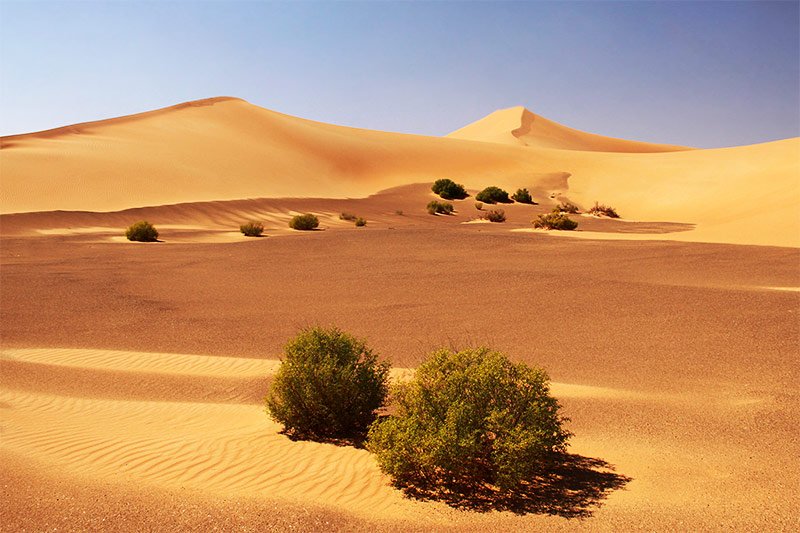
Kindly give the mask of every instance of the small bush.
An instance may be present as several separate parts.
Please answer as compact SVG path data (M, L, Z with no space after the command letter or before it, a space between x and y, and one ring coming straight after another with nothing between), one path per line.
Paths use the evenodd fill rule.
M355 221L358 217L355 215L351 213L347 212L342 212L339 216L339 220L352 221L350 222Z
M508 193L504 190L494 186L491 186L484 189L476 195L476 200L489 204L502 203L511 203Z
M517 190L511 197L514 201L521 203L527 204L531 204L535 205L536 204L531 196L529 192L526 188L522 188Z
M559 205L555 206L553 210L554 213L559 213L578 214L580 211L578 207L574 204L568 201L562 201Z
M441 202L434 200L427 204L427 212L432 215L440 214L451 215L454 211L454 206L447 202Z
M262 223L253 221L254 222L249 222L240 226L240 230L245 236L256 237L263 235L264 227Z
M404 211L402 210L396 210L395 213L395 215L402 216L404 215Z
M283 359L266 399L267 412L273 420L284 425L286 432L299 437L316 439L357 438L365 434L368 427L376 419L376 410L384 405L388 390L388 363L378 361L378 357L360 340L335 328L328 329L316 327L303 330L285 346Z
M543 370L512 362L503 354L483 348L455 352L444 349L436 352L418 368L412 381L398 385L393 391L397 406L396 415L375 422L368 432L367 449L376 454L379 467L400 486L431 483L445 486L454 484L480 486L489 483L503 489L514 488L533 477L551 454L565 451L570 434L561 425L567 420L559 414L560 404L549 393L549 377Z
M499 223L501 222L505 222L506 218L505 214L503 210L492 210L486 213L485 218L491 222L495 222Z
M475 208L480 211L483 207L483 203L481 202L476 202L475 204Z
M573 230L578 227L578 223L572 220L564 214L559 212L547 213L549 214L540 215L533 222L534 227L537 228L552 230Z
M619 218L619 215L613 207L602 204L595 202L594 206L590 208L587 212L592 215L599 216L605 216L611 218Z
M363 218L359 217L354 221L356 227L362 227L367 225L367 220Z
M313 230L319 226L319 220L315 215L311 214L295 215L289 222L289 227L296 230Z
M126 231L125 235L128 240L142 242L156 242L159 234L155 227L147 221L140 221L130 226Z
M458 199L465 199L468 195L463 185L455 183L454 181L445 178L435 181L431 188L434 193L439 195L442 198L447 200Z

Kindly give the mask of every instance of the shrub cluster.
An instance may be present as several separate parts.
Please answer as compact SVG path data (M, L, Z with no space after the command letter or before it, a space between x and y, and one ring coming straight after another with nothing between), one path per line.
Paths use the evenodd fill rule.
M319 220L315 215L311 214L295 215L289 222L289 227L296 230L313 230L319 226Z
M263 234L264 228L263 224L259 222L254 221L244 224L240 225L240 232L246 236L255 237L261 236Z
M587 212L592 215L599 216L605 216L611 218L619 218L619 215L613 207L602 204L595 202L594 206L590 208Z
M355 215L351 213L347 212L342 212L339 216L339 220L352 221L350 222L355 221L358 217Z
M536 205L531 196L529 192L526 188L520 188L510 197L515 201L519 203L530 204Z
M554 212L538 216L533 222L534 227L537 228L552 230L573 230L577 228L578 224L563 213L554 211Z
M142 242L156 242L159 234L156 228L150 223L146 221L140 221L130 226L126 231L125 235L128 240Z
M362 227L367 225L367 220L361 217L357 217L354 222L356 227Z
M489 204L502 203L510 203L511 201L507 192L499 187L491 186L484 189L475 196L476 200Z
M468 195L463 185L455 183L454 181L444 178L435 181L431 188L434 193L447 200L458 199L465 199Z
M496 222L498 223L505 222L506 218L504 210L492 210L486 213L485 218L491 222Z
M427 212L432 215L441 214L449 215L454 213L454 207L451 203L445 202L441 202L434 200L427 204Z
M335 328L328 329L315 327L303 330L285 346L283 360L266 399L267 413L277 422L283 424L287 432L296 436L317 439L350 438L362 436L376 417L376 411L384 405L388 390L389 363L378 361L378 356L369 349L363 341Z
M553 212L559 213L578 214L580 211L578 207L574 204L568 201L562 201L559 205L555 206Z

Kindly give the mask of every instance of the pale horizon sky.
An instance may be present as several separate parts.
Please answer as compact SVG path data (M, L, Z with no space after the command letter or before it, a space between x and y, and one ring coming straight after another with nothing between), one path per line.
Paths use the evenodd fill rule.
M146 111L211 96L237 96L262 107L314 120L363 128L429 135L443 135L499 109L519 105L570 127L614 137L704 147L734 146L800 136L800 2L393 2L140 2L57 2L0 0L0 135L12 135Z

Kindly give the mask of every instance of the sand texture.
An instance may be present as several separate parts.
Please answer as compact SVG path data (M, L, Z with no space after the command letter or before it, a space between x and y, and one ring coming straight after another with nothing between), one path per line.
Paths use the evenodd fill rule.
M800 245L799 139L712 151L605 139L566 128L519 109L503 110L456 132L462 139L400 135L314 123L223 97L128 117L2 138L0 194L0 470L2 531L797 531L800 487ZM300 329L311 324L334 325L363 338L393 365L392 379L408 379L432 349L485 344L548 371L574 437L564 462L522 494L453 502L413 499L393 487L367 451L351 446L290 440L264 412L263 399L280 364L282 345ZM616 206L623 220L577 215L578 232L533 231L530 221L564 198L586 206L596 199ZM432 178L449 177L465 183L472 197L454 202L454 216L431 216L426 211ZM529 188L539 205L475 206L474 195L488 184ZM123 236L125 226L145 218L160 229L159 243L130 243ZM293 214L318 214L320 230L301 233L287 228ZM247 239L236 230L248 219L264 223L264 237ZM487 208L504 208L508 220L500 225L480 220ZM343 211L367 218L364 229L338 218Z

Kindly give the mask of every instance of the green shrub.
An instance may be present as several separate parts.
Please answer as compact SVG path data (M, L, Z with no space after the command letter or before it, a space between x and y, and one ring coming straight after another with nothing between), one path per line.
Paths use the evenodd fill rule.
M311 214L304 214L302 215L297 215L292 218L289 223L289 227L296 230L313 230L319 226L319 220L315 215Z
M445 178L435 181L431 188L434 193L447 200L458 199L465 199L468 195L463 185L455 183L454 181Z
M573 230L578 227L578 223L572 220L564 214L559 212L547 213L549 214L540 215L533 222L534 227L537 228L552 230Z
M476 202L475 204L475 208L480 211L483 207L483 203L481 202Z
M367 220L363 218L359 217L355 219L355 226L358 227L362 227L367 225Z
M454 207L451 203L445 202L441 202L434 200L427 204L426 208L428 213L432 215L440 214L451 215L454 211Z
M126 231L125 235L128 240L142 242L156 242L159 234L155 227L147 221L140 221L130 226Z
M379 467L400 486L412 486L416 483L447 485L454 484L479 486L488 483L503 489L511 489L530 479L553 453L564 452L570 433L561 427L567 419L559 415L560 404L549 394L549 378L543 370L512 362L503 354L483 348L455 352L445 349L436 352L418 368L412 381L400 384L394 389L397 411L395 415L375 422L368 432L367 449L376 454Z
M597 216L605 216L611 218L619 218L619 215L613 207L602 204L595 202L594 206L590 208L587 212L590 214Z
M379 361L377 356L360 340L335 328L314 327L303 330L285 346L283 359L266 399L267 412L273 420L284 425L286 432L297 437L314 439L357 438L364 435L368 427L376 419L376 410L384 405L388 390L388 363Z
M339 216L339 220L352 221L350 222L355 221L358 217L355 215L351 213L347 212L342 212Z
M526 188L520 188L510 197L515 201L520 203L529 204L535 204L529 192Z
M555 206L553 210L554 213L559 213L578 214L580 211L578 207L574 204L568 201L562 201L559 205Z
M264 227L262 223L253 221L254 222L249 222L240 226L240 230L245 236L256 237L263 235Z
M495 222L499 223L501 222L505 222L506 218L505 214L503 210L492 210L486 213L485 218L491 222Z
M502 203L511 203L508 193L504 190L494 186L491 186L484 189L475 196L476 200L489 204Z

